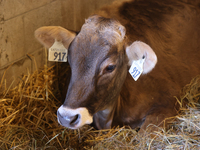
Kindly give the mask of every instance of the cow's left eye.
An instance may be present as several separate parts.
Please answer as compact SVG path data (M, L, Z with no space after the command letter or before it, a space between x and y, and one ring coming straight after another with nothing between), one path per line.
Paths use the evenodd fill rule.
M105 71L110 73L111 72L116 68L116 65L108 65L105 69Z

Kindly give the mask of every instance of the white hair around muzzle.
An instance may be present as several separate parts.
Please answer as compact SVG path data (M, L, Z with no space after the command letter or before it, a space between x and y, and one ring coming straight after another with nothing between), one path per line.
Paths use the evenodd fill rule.
M84 107L76 108L77 109L72 109L62 105L62 107L61 105L57 112L57 118L59 123L63 126L73 129L77 129L81 127L86 124L91 124L93 121L93 116L90 115L88 109Z

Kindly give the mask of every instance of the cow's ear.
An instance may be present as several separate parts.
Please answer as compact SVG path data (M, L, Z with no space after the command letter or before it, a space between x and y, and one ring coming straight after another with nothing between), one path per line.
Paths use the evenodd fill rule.
M63 44L67 49L74 38L75 38L76 34L76 33L63 28L59 26L46 26L38 28L35 32L35 36L41 44L42 44L46 47L49 48L54 44L55 40L60 41L62 41Z
M143 74L145 74L151 71L155 66L157 62L157 57L155 53L150 46L144 43L145 42L136 41L134 42L130 45L131 46L126 47L126 53L128 57L129 60L128 65L131 66L133 62L134 61L139 60L145 58L144 64L143 67Z

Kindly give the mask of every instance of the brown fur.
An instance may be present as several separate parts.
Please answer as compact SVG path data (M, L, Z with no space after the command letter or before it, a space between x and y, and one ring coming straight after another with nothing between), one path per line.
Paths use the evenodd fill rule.
M176 102L174 96L178 96L181 89L187 83L194 77L200 73L200 15L200 3L192 1L188 2L167 0L168 1L150 0L137 0L139 1L127 2L121 5L116 9L112 15L112 6L105 8L99 12L100 14L106 17L110 17L119 20L121 24L125 26L126 30L126 34L130 42L137 40L143 41L150 45L155 52L158 58L158 62L153 71L146 75L141 76L139 80L136 83L129 74L128 74L120 94L120 100L117 105L112 124L112 126L123 125L129 125L133 128L140 127L144 129L151 123L158 125L165 117L169 117L175 115L177 110L175 106Z
M134 0L136 1L125 2L118 5L108 6L97 12L98 16L96 15L89 18L83 26L79 34L74 38L73 33L66 32L69 36L70 42L68 59L71 67L72 74L65 102L62 106L75 109L81 107L86 107L93 116L94 121L93 125L99 129L106 128L110 128L114 126L119 126L128 125L134 128L138 127L144 130L151 123L158 125L167 117L173 116L177 114L178 105L176 105L176 100L173 96L178 96L180 91L183 86L190 82L191 79L200 73L200 4L198 1L170 0ZM128 58L126 54L126 47L135 41L142 41L148 44L154 51L157 56L158 62L154 69L149 73L142 76L135 82L128 72L129 67L128 62ZM111 72L108 65L113 65L116 67ZM36 35L49 35L41 32Z

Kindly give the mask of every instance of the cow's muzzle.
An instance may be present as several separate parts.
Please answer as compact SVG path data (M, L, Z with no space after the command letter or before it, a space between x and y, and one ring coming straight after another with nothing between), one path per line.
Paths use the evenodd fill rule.
M58 122L63 126L73 129L77 129L81 127L86 124L91 124L93 122L93 118L89 113L87 109L88 108L81 107L76 109L72 109L64 106L63 105L58 109L57 114Z

